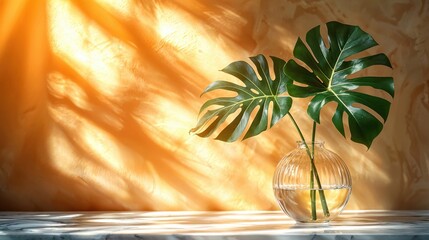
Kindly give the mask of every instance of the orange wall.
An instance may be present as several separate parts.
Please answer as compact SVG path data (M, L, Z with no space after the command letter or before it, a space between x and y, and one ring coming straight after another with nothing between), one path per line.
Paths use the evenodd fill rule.
M315 1L237 0L233 1L107 0L88 1L78 0L26 1L0 1L0 210L213 210L278 209L271 188L271 180L275 166L283 154L293 149L298 138L289 120L284 119L272 129L255 138L243 142L225 143L190 135L188 131L195 125L199 108L207 98L198 97L206 85L215 80L232 78L218 71L232 61L243 60L259 53L289 59L297 37L302 36L312 27L333 20L360 26L372 35L380 45L377 50L386 53L392 61L394 71L386 71L395 78L396 94L389 118L383 131L368 152L364 146L344 140L334 128L327 113L322 114L322 124L318 129L319 138L325 140L326 146L341 155L352 172L354 189L347 209L429 209L429 128L427 123L429 119L429 4L424 1L385 0L381 1ZM304 110L305 103L298 103L302 108L294 106L297 120L308 134L310 125Z

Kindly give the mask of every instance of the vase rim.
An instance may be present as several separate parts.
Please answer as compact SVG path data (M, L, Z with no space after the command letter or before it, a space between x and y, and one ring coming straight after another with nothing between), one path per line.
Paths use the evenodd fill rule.
M314 143L315 146L322 147L324 146L325 141L321 140L315 140ZM302 148L302 147L306 148L305 147L304 141L296 141L297 145ZM309 146L313 145L312 144L312 141L305 141L305 143Z

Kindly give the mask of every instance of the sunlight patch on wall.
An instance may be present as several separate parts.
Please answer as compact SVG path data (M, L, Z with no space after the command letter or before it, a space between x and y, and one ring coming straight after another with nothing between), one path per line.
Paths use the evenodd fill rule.
M183 50L188 53L192 51L195 47L199 47L200 51L204 50L208 50L209 42L200 35L196 26L191 24L193 20L188 14L184 13L179 9L171 9L164 7L158 6L156 13L156 16L158 20L157 31L160 37L165 43L169 44L174 47L178 50Z
M79 134L81 138L82 142L82 147L87 148L86 151L94 155L98 159L102 160L106 165L115 170L119 172L125 172L126 170L123 163L124 159L120 151L125 148L115 141L114 137L109 134L101 129L90 125L89 123L85 122L79 130Z
M207 172L210 176L210 168L206 161L214 154L212 147L208 146L202 147L200 145L198 153L192 151L196 146L195 142L196 138L192 137L189 133L190 128L195 120L195 116L183 105L178 101L173 101L172 98L168 99L161 96L151 96L146 99L134 113L133 117L139 124L144 132L148 133L147 136L151 138L156 143L163 146L168 152L172 152L187 166L197 172ZM203 180L201 184L205 184Z
M133 114L134 118L153 141L163 146L169 152L173 152L177 159L166 159L165 161L177 161L186 166L186 168L175 168L175 174L183 177L184 194L191 195L196 194L192 188L185 185L189 185L198 189L199 193L211 199L216 199L219 205L226 209L256 209L261 205L273 203L267 201L267 197L272 195L271 185L266 183L271 183L273 168L270 164L262 164L256 158L257 166L250 165L251 159L242 159L242 156L247 156L254 149L238 142L233 144L216 141L209 139L203 140L196 136L190 135L189 131L196 119L195 115L173 95L168 98L158 95L146 98L139 108ZM188 204L177 195L176 204L180 204L186 209ZM235 174L236 169L247 169L239 175ZM196 203L193 207L189 205L189 209L196 208L202 203ZM159 174L169 174L160 172ZM178 193L168 193L173 195ZM254 194L256 192L263 194Z
M98 3L104 7L114 12L115 13L125 16L129 16L132 12L133 6L134 5L132 1L133 0L94 0Z
M134 54L134 50L129 46L116 39L105 34L95 23L88 20L73 4L68 1L51 0L48 5L51 43L54 53L65 60L69 64L97 90L102 94L111 98L116 97L124 91L128 89L134 80L130 74L123 76L129 69L123 67L128 64L124 59L130 59Z
M169 98L161 96L148 96L141 105L135 112L135 119L139 121L147 130L153 129L160 132L149 135L157 142L161 143L165 146L170 149L177 147L177 144L189 138L189 131L196 118L193 112L189 111L177 97L172 96Z
M175 63L179 60L183 62L194 71L208 79L210 79L218 73L218 70L224 67L224 63L230 62L234 53L226 50L233 43L227 43L222 39L218 37L219 32L211 31L206 22L200 19L197 19L185 11L178 7L162 5L158 5L156 9L156 20L157 18L156 31L159 36L157 47L157 51L174 64L175 67L180 69L181 65ZM190 74L193 72L185 68L181 69L183 74L191 79L194 79L199 76ZM197 83L205 84L204 79L198 79Z
M140 197L145 197L150 198L151 204L152 209L156 211L166 209L178 210L182 210L186 209L186 205L188 201L184 196L188 192L181 192L176 189L165 181L159 172L155 178L156 186L150 194L151 195L142 196ZM171 173L160 173L163 174L173 174ZM188 208L191 209L193 208Z
M386 173L382 171L382 167L379 164L375 159L379 159L380 158L375 151L368 151L365 155L359 154L359 152L356 148L352 149L348 148L347 150L350 156L353 156L353 161L348 161L351 163L356 162L360 162L360 164L352 164L353 172L359 177L371 179L374 173L377 177L377 184L389 184L392 180Z
M52 127L49 135L47 141L47 149L50 159L61 159L61 161L52 161L52 166L56 169L60 170L61 173L68 177L73 176L79 175L83 171L78 164L76 166L76 161L79 157L75 148L71 142L67 140L66 134L58 127Z
M59 105L53 105L49 107L50 117L60 126L53 125L48 138L48 151L53 167L66 176L77 180L75 184L83 183L95 191L106 196L114 196L114 198L106 200L100 200L100 204L109 201L117 201L117 206L123 206L127 209L149 209L153 210L172 209L180 210L185 206L187 201L183 194L165 181L163 174L171 174L175 175L179 173L165 172L159 172L159 169L154 168L152 163L156 159L144 159L139 154L123 144L115 137L89 120L65 106Z
M88 155L101 162L103 166L118 172L125 170L122 163L126 157L126 147L117 142L113 136L104 130L98 127L86 119L81 117L71 110L64 107L57 106L57 107L51 109L52 115L55 120L74 133L75 144L84 150Z
M67 138L64 131L57 127L52 127L47 141L48 153L51 159L57 159L52 162L52 166L60 173L64 176L73 179L75 185L84 184L94 191L106 196L113 195L121 199L125 199L129 196L126 190L126 186L122 178L109 171L99 167L98 164L94 164L91 160L80 155L78 150ZM105 201L100 198L100 205L103 205ZM67 186L72 188L75 186Z
M124 148L119 149L118 144L106 133L72 111L64 107L59 106L51 107L49 109L52 119L61 126L62 131L56 127L53 128L48 139L48 152L53 165L62 173L67 176L80 178L102 192L113 194L121 198L127 197L127 187L121 173L124 172L123 157L123 152ZM75 133L71 139L66 136L71 132ZM79 149L85 149L84 153Z
M52 96L58 99L69 99L73 104L82 109L89 110L92 108L88 101L88 96L85 91L74 82L64 76L61 73L55 72L48 75L47 84L49 92Z
M54 121L64 129L65 133L52 136L51 152L53 161L64 156L53 147L66 148L68 164L55 166L62 172L72 171L72 176L79 176L102 192L117 196L134 209L144 206L154 210L169 209L206 209L215 206L227 209L256 209L262 205L273 204L266 201L272 189L264 183L270 182L272 166L268 163L253 167L241 158L254 150L243 144L228 144L210 139L204 141L188 133L197 121L195 109L191 106L199 104L187 99L196 94L188 87L196 85L202 90L207 81L212 81L215 75L227 76L217 71L230 61L237 52L227 52L228 40L220 39L217 32L200 27L206 23L179 8L157 4L155 16L158 22L155 26L158 41L157 52L161 59L171 63L171 68L177 71L188 85L174 85L174 76L162 75L162 69L133 69L134 62L139 62L132 48L111 37L83 15L74 5L66 1L51 1L50 7L51 37L54 53L61 58L99 93L95 95L85 85L66 78L67 74L53 73L49 76L48 85L51 95L58 99L68 99L80 109L90 111L86 116L63 105L50 106L50 111ZM138 137L129 146L122 142L124 135L99 125L101 121L119 131L127 128L124 117L129 115L136 121L140 128L125 131L140 130L150 141L137 143ZM121 107L130 97L131 90L139 107L126 109ZM130 87L138 85L138 76L153 80L145 82L145 89ZM238 176L234 171L243 167L247 170ZM133 199L132 194L141 193L142 200ZM110 6L112 1L101 1L103 6ZM100 103L109 111L97 110ZM134 144L141 144L142 149L133 149ZM99 103L87 99L94 95ZM159 147L160 152L153 152L152 146ZM54 146L53 141L57 141L61 144Z

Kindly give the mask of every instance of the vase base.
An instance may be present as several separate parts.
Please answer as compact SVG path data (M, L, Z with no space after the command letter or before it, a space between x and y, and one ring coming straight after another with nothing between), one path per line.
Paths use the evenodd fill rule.
M309 221L311 222L303 221L296 221L296 225L309 226L324 226L329 225L330 221Z

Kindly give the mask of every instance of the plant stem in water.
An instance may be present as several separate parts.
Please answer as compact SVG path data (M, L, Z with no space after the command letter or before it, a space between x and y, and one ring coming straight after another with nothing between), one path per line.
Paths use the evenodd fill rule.
M316 192L314 189L314 172L313 167L311 167L310 174L310 194L311 206L311 210L312 220L317 220L316 205ZM316 123L317 122L313 121L312 141L312 149L310 159L314 160L315 153L314 150L314 145L316 130Z
M316 131L316 123L317 122L313 121L312 138L312 154L310 158L311 164L311 170L315 177L318 185L318 189L322 207L323 211L325 216L328 217L330 216L329 210L326 202L326 198L323 190L321 184L317 170L314 162L315 158L315 154L314 147ZM311 188L312 189L311 191L316 191ZM315 192L313 194L315 198ZM313 182L313 186L314 188L314 184Z
M310 177L310 192L311 208L311 212L312 220L317 220L316 207L316 191L314 189L314 175L313 168L311 168Z
M320 198L321 203L323 210L325 216L328 217L330 216L329 210L327 205L326 198L324 192L324 191L321 186L321 184L317 170L314 163L314 159L310 159L311 163L311 167L314 173L315 178L318 186L318 190Z
M317 220L315 199L316 197L316 190L314 190L314 178L316 181L317 185L321 203L324 214L328 218L330 215L329 210L327 204L326 199L316 167L314 163L314 145L316 129L316 122L313 122L312 141L312 149L311 151L298 125L292 115L289 112L288 114L292 121L300 136L302 141L305 145L306 151L310 159L311 167L310 189L311 209L312 216L312 220Z

